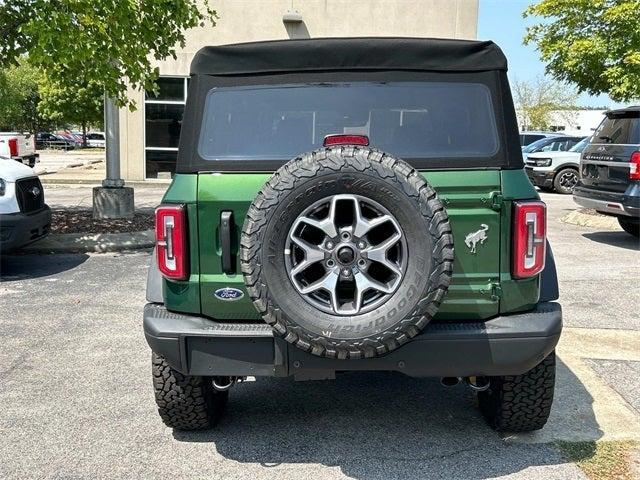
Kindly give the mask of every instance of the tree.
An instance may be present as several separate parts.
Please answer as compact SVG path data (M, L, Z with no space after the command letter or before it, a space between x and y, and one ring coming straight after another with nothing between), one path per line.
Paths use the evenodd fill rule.
M127 97L127 86L156 90L157 68L152 67L152 61L175 55L176 47L185 45L184 30L209 22L215 24L215 11L211 9L207 0L13 0L8 2L0 2L0 64L16 63L22 56L28 54L30 62L41 69L60 86L76 86L78 78L83 78L86 85L97 85L121 106L136 107Z
M42 76L41 72L30 64L23 57L17 64L0 70L0 129L9 130L28 131L34 133L47 126L48 122L40 115L37 108L40 101L40 96L38 84Z
M571 111L574 107L577 96L576 92L564 84L549 79L539 75L532 81L523 81L515 80L513 84L514 103L526 130L547 130L550 126L552 112L556 111L570 119Z
M64 124L74 124L82 127L84 147L86 145L87 126L101 124L103 120L103 88L95 82L86 82L81 79L73 84L67 84L63 85L47 76L43 76L40 80L39 85L41 100L38 106L38 110L43 117L59 125Z
M615 101L626 102L640 97L640 4L640 0L542 0L526 9L524 16L542 17L543 21L528 28L524 40L525 44L535 43L548 72L557 80L574 83L579 91L594 95L606 93Z

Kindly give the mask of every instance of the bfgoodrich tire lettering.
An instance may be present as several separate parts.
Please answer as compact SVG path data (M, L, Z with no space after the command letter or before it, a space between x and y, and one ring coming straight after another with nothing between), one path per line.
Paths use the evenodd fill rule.
M247 290L261 316L285 340L314 355L343 359L378 356L395 349L419 333L435 314L448 288L453 264L453 239L447 214L436 193L418 172L404 162L374 149L354 147L333 147L308 153L287 163L272 176L251 205L244 223L241 241L241 263ZM398 222L405 236L409 260L400 285L389 299L373 311L349 316L333 315L314 307L300 295L291 282L285 263L284 248L291 225L305 209L319 200L339 194L349 194L370 199L384 206Z
M170 367L163 357L152 352L152 366L153 384L158 411L163 421L167 426L181 430L198 430L210 428L216 424L223 412L228 399L228 391L220 392L213 389L211 379L206 377L188 376L184 375Z
M490 387L487 391L478 393L478 398L480 409L488 424L496 431L525 432L541 429L546 423L550 414L554 394L556 361L555 352L551 352L540 364L522 375L490 377Z

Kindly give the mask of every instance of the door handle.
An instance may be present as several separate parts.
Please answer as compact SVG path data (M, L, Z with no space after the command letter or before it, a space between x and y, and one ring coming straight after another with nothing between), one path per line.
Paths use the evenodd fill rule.
M232 236L235 229L233 216L233 212L229 211L222 211L220 218L220 237L221 253L222 271L227 274L235 274L235 264L232 252Z

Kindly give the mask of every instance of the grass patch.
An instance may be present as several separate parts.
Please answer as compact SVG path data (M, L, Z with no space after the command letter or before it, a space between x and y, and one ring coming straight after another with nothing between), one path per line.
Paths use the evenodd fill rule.
M638 448L638 443L631 441L609 441L597 442L593 441L573 442L562 441L556 443L562 454L566 459L577 464L586 475L592 480L633 480L634 474L631 464L631 453L633 449Z

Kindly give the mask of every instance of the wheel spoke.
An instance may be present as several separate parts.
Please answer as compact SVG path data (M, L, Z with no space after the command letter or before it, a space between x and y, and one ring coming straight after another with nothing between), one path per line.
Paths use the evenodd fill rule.
M307 286L303 286L299 291L303 294L309 294L321 289L326 290L330 295L332 307L336 313L338 310L336 290L339 276L337 272L330 270L323 277Z
M396 233L380 244L364 250L364 252L369 260L380 263L393 272L397 276L401 275L401 270L394 262L390 261L387 257L388 250L396 244L401 238L401 234L397 232Z
M355 280L357 292L356 306L358 311L360 310L364 293L368 290L372 289L384 293L390 293L393 291L394 287L383 283L376 280L366 273L367 272L359 271L355 275Z
M354 218L353 235L357 237L362 237L372 229L377 226L392 220L391 216L386 214L370 219L365 218L362 214L360 203L358 199L354 197Z
M291 270L291 274L294 276L303 271L312 265L325 259L325 253L319 246L313 245L306 241L292 234L289 238L304 251L305 255L304 260L300 262Z

